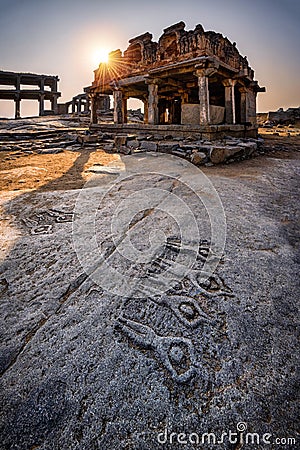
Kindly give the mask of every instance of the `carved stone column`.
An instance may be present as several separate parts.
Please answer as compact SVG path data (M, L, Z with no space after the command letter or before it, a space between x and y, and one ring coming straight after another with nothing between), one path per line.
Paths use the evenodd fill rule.
M148 124L148 99L144 99L146 100L143 100L144 106L144 123L147 124Z
M97 116L98 102L98 94L92 94L90 98L91 98L91 112L90 123L93 124L97 124L98 120Z
M247 118L247 88L243 87L242 86L239 90L239 91L241 95L241 122L244 123L248 121Z
M198 70L196 71L196 75L198 78L199 95L200 109L200 125L208 125L210 122L209 96L208 83L208 77L206 71L207 70Z
M127 123L127 96L126 98L123 94L122 104L123 102L122 106L123 116L123 123Z
M181 97L181 104L189 103L188 102L188 92L186 92L186 90L179 88L178 91L178 93Z
M223 85L225 86L225 122L228 124L235 124L236 122L235 105L235 98L234 89L236 81L237 80L228 79L223 81Z
M251 122L253 124L251 125L256 125L256 107L257 87L255 83L251 83L247 92L246 112L247 122Z
M158 112L158 85L153 83L152 83L148 85L148 123L151 124L157 124L159 123Z
M122 91L118 89L117 89L113 91L114 105L114 123L117 124L123 124L124 122L123 100Z

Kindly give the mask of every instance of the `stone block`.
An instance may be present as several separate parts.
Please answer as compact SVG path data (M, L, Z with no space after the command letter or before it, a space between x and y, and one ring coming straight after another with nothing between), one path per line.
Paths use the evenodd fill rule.
M186 152L184 151L179 148L177 150L173 150L172 153L173 155L181 157L186 157Z
M224 162L238 153L242 151L242 147L238 146L213 146L210 152L210 159L212 163L217 164Z
M190 104L186 103L181 105L181 123L185 125L199 125L200 123L200 105L198 104Z
M158 143L158 151L160 152L167 153L171 153L179 148L179 144L172 141L163 141Z
M151 151L157 151L157 143L152 141L141 141L140 146L140 147L142 150Z
M128 145L128 147L135 149L139 148L140 144L141 143L137 140L131 140L133 141L129 141L127 145Z
M207 155L205 153L196 151L198 152L194 152L191 157L191 162L196 165L199 165L204 164L204 163L207 159Z
M222 124L224 121L225 112L225 108L221 106L210 105L210 123L213 124Z
M126 145L127 141L127 135L117 135L116 137L115 135L114 142L115 146L118 148L123 145Z

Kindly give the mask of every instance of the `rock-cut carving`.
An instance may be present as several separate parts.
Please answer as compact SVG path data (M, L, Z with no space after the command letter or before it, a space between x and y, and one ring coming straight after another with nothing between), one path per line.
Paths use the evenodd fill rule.
M183 383L189 381L195 371L195 359L193 345L190 339L181 337L169 336L166 337L157 335L153 329L138 322L133 321L121 316L118 318L118 322L122 331L136 344L144 348L153 350L156 357L160 360L176 382Z
M191 297L184 296L180 295L173 295L171 296L163 295L160 297L155 297L151 298L152 301L160 305L168 306L176 316L186 327L190 327L194 328L198 327L201 323L206 322L211 322L210 318L200 307L196 300Z

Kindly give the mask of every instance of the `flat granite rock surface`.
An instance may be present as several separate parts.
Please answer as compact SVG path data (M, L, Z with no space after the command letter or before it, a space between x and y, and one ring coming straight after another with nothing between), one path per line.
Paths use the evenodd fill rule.
M240 163L200 170L186 161L171 155L150 153L120 156L105 167L97 166L91 178L82 189L1 191L1 244L0 290L1 298L1 345L0 349L1 391L1 449L35 450L188 449L261 449L298 448L297 409L299 400L297 311L299 262L297 253L299 214L299 156L258 158Z

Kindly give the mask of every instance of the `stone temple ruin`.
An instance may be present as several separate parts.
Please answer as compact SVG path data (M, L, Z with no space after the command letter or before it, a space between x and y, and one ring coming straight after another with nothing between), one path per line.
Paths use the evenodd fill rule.
M58 105L57 101L61 94L58 90L58 83L59 79L58 76L33 74L34 73L19 73L8 71L0 71L0 85L9 87L6 89L0 87L0 99L7 100L13 100L15 104L15 117L16 119L20 118L20 108L22 99L37 100L39 103L39 116L54 114L58 114ZM50 100L51 104L51 110L46 110L44 104L45 100Z
M91 100L91 121L95 128L101 128L101 124L95 125L98 121L96 111L100 96L114 94L114 130L130 132L136 129L137 125L127 123L127 99L134 98L142 100L144 104L144 124L140 125L144 130L170 134L175 133L182 136L190 132L204 133L207 138L215 139L227 135L239 137L257 137L256 112L256 97L258 92L264 92L266 88L261 88L254 79L254 73L248 63L247 58L240 55L235 45L219 33L204 30L201 25L197 25L194 30L186 31L184 22L180 22L165 29L158 42L152 42L152 34L147 32L130 40L128 48L122 53L120 49L110 53L108 63L101 63L95 71L93 84L85 89Z

